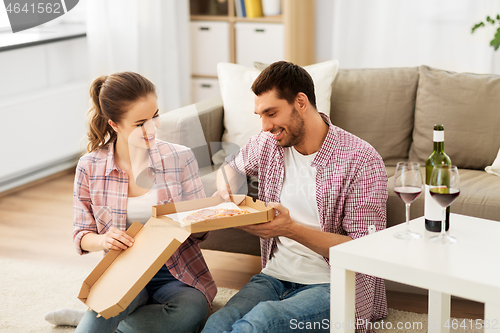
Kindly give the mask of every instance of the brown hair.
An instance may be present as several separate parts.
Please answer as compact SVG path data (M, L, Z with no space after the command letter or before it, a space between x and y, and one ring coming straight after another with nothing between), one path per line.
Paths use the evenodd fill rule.
M156 88L153 83L139 74L132 72L121 72L105 76L101 76L94 80L90 88L90 94L92 102L92 107L88 112L89 130L87 135L89 142L87 146L88 152L92 152L98 149L105 147L116 138L116 133L107 121L111 119L115 123L120 123L129 106L140 99L146 97L150 94L156 95Z
M311 105L316 109L316 99L314 91L314 83L312 78L304 68L292 63L284 61L279 61L270 65L262 71L253 83L251 88L254 93L258 96L271 90L275 89L278 98L286 100L289 104L293 103L298 93L301 92L307 96Z

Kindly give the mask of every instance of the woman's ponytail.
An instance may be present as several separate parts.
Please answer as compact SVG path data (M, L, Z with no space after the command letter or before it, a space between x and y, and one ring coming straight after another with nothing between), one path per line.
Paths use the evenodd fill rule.
M107 76L101 76L94 80L90 88L90 93L92 106L88 113L89 128L88 137L89 142L87 146L88 152L92 152L100 148L104 147L112 140L116 137L116 133L108 123L109 118L105 116L101 108L99 97L103 84L106 82Z

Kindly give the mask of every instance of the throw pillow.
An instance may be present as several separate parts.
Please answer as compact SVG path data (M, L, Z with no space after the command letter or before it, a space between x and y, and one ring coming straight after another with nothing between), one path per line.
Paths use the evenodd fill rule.
M332 101L330 118L333 124L357 136L371 144L383 158L386 166L396 166L397 162L407 160L412 137L416 93L419 74L417 66L410 68L385 68L363 69L340 69L332 86Z
M259 133L261 129L261 124L260 117L254 114L254 95L250 87L259 74L259 70L229 63L219 63L217 68L220 87L224 108L224 124L225 130L222 139L223 142L222 149L215 154L212 159L215 164L223 163L225 158L247 142L250 137ZM332 60L304 67L312 77L315 85L316 102L318 111L324 112L329 115L332 83L338 71L338 60Z
M437 69L426 66L420 66L419 73L420 73L415 108L415 116L413 136L413 141L409 154L409 159L413 161L425 162L426 158L432 153L433 143L432 136L434 124L444 124L445 132L445 140L444 147L453 164L465 169L484 170L494 159L500 147L500 114L499 110L500 100L500 76L492 74L459 73Z
M486 172L500 176L500 149L495 160L491 166L487 166L485 169Z

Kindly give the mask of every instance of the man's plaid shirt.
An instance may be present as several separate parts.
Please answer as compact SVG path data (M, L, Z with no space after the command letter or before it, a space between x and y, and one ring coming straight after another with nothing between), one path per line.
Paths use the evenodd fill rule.
M367 235L369 226L374 225L378 231L386 228L386 203L388 195L386 170L382 158L371 145L357 137L333 125L325 114L320 113L323 119L330 127L327 135L311 166L317 168L316 185L316 198L321 227L323 231L349 236L354 239ZM279 145L270 133L262 131L259 135L252 137L239 153L228 158L229 165L237 171L248 176L259 177L258 198L265 202L279 202L284 176L284 148ZM387 307L384 280L363 274L356 273L356 318L371 321L387 316ZM276 247L276 238L266 240L261 238L262 267L266 265Z

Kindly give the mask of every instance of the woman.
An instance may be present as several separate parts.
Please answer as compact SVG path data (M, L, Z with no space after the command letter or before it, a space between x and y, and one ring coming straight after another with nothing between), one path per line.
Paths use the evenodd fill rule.
M81 254L97 251L125 250L132 246L134 240L124 232L135 220L144 223L151 217L151 206L159 204L202 198L204 194L198 171L198 167L194 154L186 147L156 140L155 135L160 124L155 87L149 80L134 72L123 72L97 78L92 84L90 90L93 106L89 112L88 153L80 159L76 171L74 189L74 230L73 237L77 251ZM198 244L207 234L193 234L186 240L127 308L117 316L106 320L93 311L87 311L79 323L75 332L195 332L200 330L208 313L208 309L216 293L216 287L199 248Z

